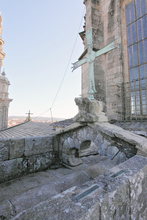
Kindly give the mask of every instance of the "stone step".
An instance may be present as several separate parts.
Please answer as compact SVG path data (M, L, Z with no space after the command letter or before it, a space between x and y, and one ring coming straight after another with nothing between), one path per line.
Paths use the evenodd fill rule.
M87 163L73 169L62 168L55 170L49 170L26 176L18 179L14 181L9 182L0 185L0 216L7 218L5 219L10 219L16 215L38 204L51 198L56 195L61 193L66 190L74 186L80 186L86 182L96 177L101 174L107 173L109 168L113 167L114 165L111 161L105 158L101 158L101 159L97 156L93 156L86 158L82 159Z

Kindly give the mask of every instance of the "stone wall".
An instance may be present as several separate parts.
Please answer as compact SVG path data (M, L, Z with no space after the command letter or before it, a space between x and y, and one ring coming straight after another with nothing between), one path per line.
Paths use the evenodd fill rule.
M104 89L105 99L103 99L106 104L106 110L109 120L121 120L123 108L123 100L121 100L122 96L122 91L121 84L123 81L122 66L121 35L121 27L120 12L121 14L120 5L120 1L116 0L105 0L100 3L103 14L102 18L104 25L104 43L102 47L114 41L115 43L116 48L96 60L96 84L101 86L101 82L99 82L99 66L103 66L103 78L104 82L102 82L102 85L104 85ZM98 95L99 93L99 87L97 86Z
M122 164L112 169L110 174L103 176L103 175L96 178L95 180L87 182L81 187L75 186L64 192L53 197L46 201L40 203L32 208L29 209L18 214L13 220L22 220L35 219L40 220L45 219L54 220L58 219L60 220L64 219L73 220L91 220L89 219L98 220L129 220L146 220L147 212L147 192L146 188L147 182L147 158L140 156L135 156Z
M81 157L86 157L86 156L99 154L101 156L106 156L111 159L117 164L121 163L137 154L138 153L142 155L147 155L147 145L146 138L139 136L114 125L107 123L87 124L83 125L76 123L62 130L56 132L52 135L43 137L29 137L17 139L6 139L0 140L0 182L6 181L31 173L47 169L53 166L58 167L62 165L71 166L76 166L82 163Z
M86 156L97 154L101 156L106 156L110 159L114 160L117 164L121 163L139 153L145 156L147 155L147 143L146 138L137 135L123 129L117 126L107 123L98 123L94 124L88 124L82 127L76 127L70 128L64 132L59 133L56 137L58 144L59 158L61 163L65 165L74 166L81 164L81 157Z
M56 153L53 148L53 140L54 140L53 136L49 136L47 137L32 137L28 138L12 139L6 139L0 140L0 183L8 180L16 178L29 173L35 172L49 168L51 165L56 163L56 157L57 157Z
M59 155L61 163L71 166L76 166L82 163L81 158L81 157L86 156L99 154L101 156L106 156L111 159L112 159L119 150L117 143L117 142L120 143L120 140L115 140L117 141L112 140L110 136L100 132L98 128L97 130L96 127L91 128L93 127L86 126L86 127L74 130L58 136L59 148ZM115 160L115 162L119 163L124 161L130 157L135 155L136 151L131 150L131 144L129 145L128 143L128 148L132 153L129 157L129 154L126 156L129 150L126 150L126 152L121 151L114 160ZM126 143L121 143L124 144L126 147Z

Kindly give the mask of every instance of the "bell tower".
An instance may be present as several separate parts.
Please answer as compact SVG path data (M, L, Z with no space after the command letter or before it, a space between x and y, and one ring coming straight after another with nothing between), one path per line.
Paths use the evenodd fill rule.
M2 38L2 17L0 14L0 73L3 71L1 70L3 65L3 61L5 56L5 52L4 54L3 49L4 42Z
M12 100L13 99L9 99L8 95L8 88L10 84L10 83L6 77L4 70L3 72L2 69L3 65L3 61L5 57L5 53L3 52L3 48L4 42L2 38L2 16L0 16L0 130L6 129L8 125L8 112L9 104Z

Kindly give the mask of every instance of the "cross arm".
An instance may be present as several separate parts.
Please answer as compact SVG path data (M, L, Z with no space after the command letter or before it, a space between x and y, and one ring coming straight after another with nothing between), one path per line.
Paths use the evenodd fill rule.
M87 58L84 58L72 64L73 66L72 67L72 71L73 71L87 62Z
M116 42L113 42L109 44L100 50L95 53L96 57L101 56L99 55L105 54L110 51L116 48L115 43Z

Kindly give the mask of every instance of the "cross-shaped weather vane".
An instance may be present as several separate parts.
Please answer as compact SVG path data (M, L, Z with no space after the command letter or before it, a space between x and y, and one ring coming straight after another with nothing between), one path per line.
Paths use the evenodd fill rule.
M88 71L89 77L89 83L88 98L91 100L95 99L94 98L94 94L97 92L95 87L94 70L94 64L95 58L107 53L112 50L116 48L115 43L116 42L113 42L109 44L103 48L97 51L94 51L93 48L94 48L93 43L93 38L92 29L91 29L86 33L87 47L87 51L86 56L82 59L74 63L73 64L72 71L73 71L79 67L86 63L89 63L89 67Z

